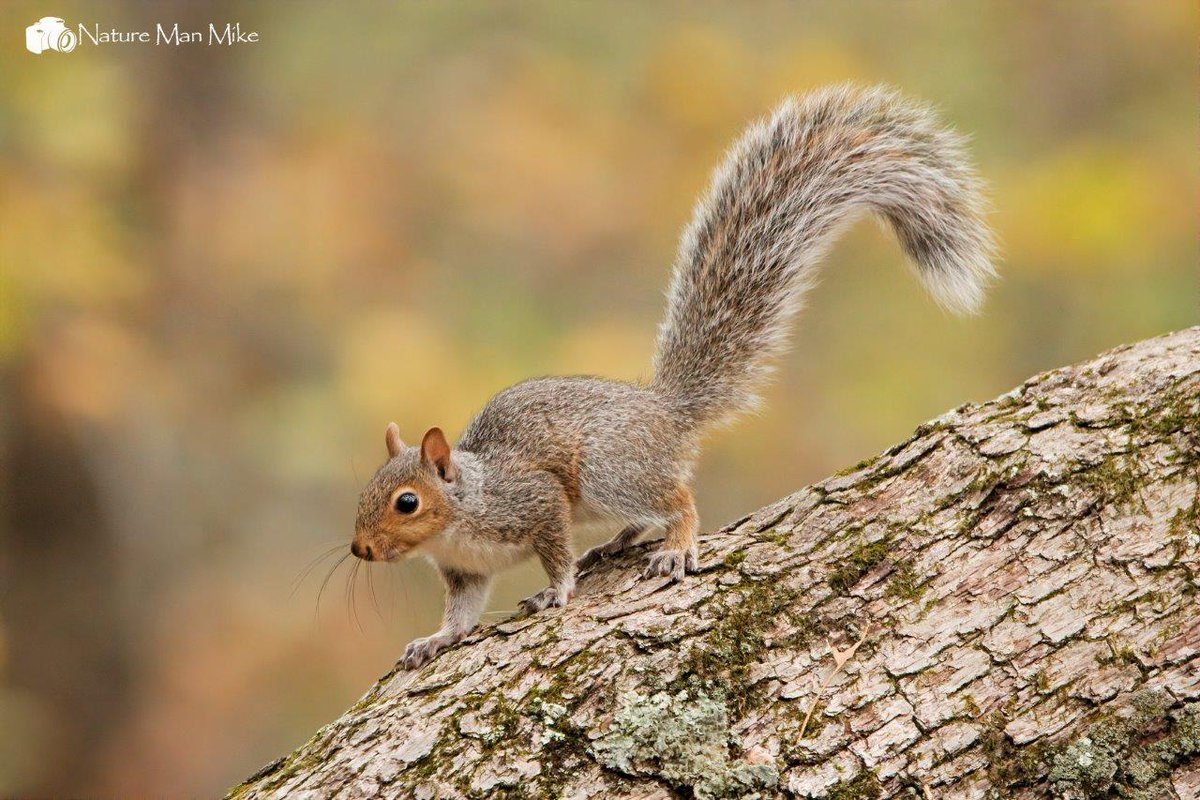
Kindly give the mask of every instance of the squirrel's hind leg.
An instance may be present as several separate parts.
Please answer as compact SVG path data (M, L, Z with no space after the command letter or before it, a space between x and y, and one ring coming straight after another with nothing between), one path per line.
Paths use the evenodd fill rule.
M691 489L681 485L667 498L667 509L664 541L658 550L651 554L645 577L669 577L674 581L682 580L686 572L696 572L699 566L696 539L698 527L698 518Z

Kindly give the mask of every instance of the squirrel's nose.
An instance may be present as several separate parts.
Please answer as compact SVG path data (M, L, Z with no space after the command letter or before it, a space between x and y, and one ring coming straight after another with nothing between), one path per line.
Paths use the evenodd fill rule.
M374 560L374 554L370 545L360 545L357 540L352 542L350 549L352 554L357 557L369 561Z

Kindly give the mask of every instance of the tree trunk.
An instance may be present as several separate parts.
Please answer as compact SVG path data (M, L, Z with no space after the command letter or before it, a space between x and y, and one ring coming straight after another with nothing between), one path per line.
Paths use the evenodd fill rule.
M391 672L338 720L231 792L232 797L633 797L1200 798L1200 327L1114 350L1091 362L1042 374L992 402L962 407L920 427L908 441L702 539L702 572L675 585L640 579L644 548L586 572L570 606L486 627L418 672Z

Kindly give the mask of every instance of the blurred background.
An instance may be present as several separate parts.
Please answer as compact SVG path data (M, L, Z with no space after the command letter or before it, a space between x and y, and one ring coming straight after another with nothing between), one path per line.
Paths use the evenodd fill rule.
M905 438L915 425L965 401L990 399L1038 372L1198 321L1196 3L1189 2L667 3L144 3L16 2L0 10L0 794L212 796L302 741L358 698L414 638L437 626L442 596L433 570L421 561L334 572L318 609L320 581L350 542L357 490L384 458L383 427L393 418L409 440L436 424L455 435L492 393L521 378L558 372L645 378L677 235L716 160L741 128L785 95L834 81L888 82L933 102L966 133L993 192L1004 274L981 317L957 320L938 310L903 269L899 247L872 224L858 224L834 252L762 413L713 438L699 471L697 494L706 531ZM111 45L33 56L21 48L23 27L48 14L108 29L238 22L262 41L238 47ZM502 577L491 605L494 621L545 580L532 564Z

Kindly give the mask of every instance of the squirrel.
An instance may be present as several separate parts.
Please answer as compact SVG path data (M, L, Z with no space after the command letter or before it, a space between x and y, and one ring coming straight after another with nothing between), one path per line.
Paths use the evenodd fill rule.
M476 628L494 573L536 554L551 585L519 603L524 614L565 605L574 593L576 574L660 531L663 544L650 554L644 575L677 581L698 569L698 520L691 483L704 432L757 405L756 393L786 345L789 322L814 279L817 264L838 233L865 207L890 224L920 279L938 304L957 313L975 312L994 273L993 238L984 218L983 188L959 134L941 125L929 108L884 87L860 89L844 84L785 100L769 117L750 126L725 156L681 238L648 383L625 383L593 377L550 377L527 380L497 393L468 425L454 448L439 427L427 430L418 446L405 445L394 422L384 433L388 458L361 493L351 552L360 559L390 561L421 552L437 564L447 591L441 630L408 644L400 665L415 670ZM599 519L620 528L616 537L575 560L570 533L573 522Z

